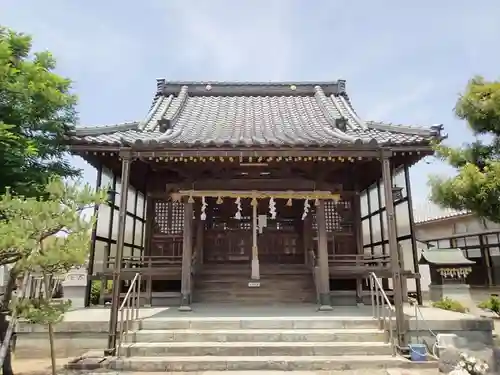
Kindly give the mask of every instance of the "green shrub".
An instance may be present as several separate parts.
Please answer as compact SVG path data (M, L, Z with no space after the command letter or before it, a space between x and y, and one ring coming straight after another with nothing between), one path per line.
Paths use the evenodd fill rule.
M441 300L435 302L431 305L434 307L446 310L464 313L468 312L469 310L459 302L455 300L453 300L447 297L446 297Z
M101 287L101 281L99 280L93 280L91 285L90 304L93 305L98 305L99 303Z
M93 305L97 305L99 304L101 288L102 282L99 280L93 280L91 286L90 304ZM111 291L112 287L112 280L108 280L107 285L105 289L105 293Z
M478 307L484 309L489 310L497 314L498 315L500 315L500 298L496 296L491 296L489 299L482 302L478 305Z

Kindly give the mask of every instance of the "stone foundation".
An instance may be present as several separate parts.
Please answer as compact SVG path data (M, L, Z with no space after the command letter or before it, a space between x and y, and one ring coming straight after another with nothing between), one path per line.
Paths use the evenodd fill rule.
M458 284L436 285L429 285L429 294L431 301L435 302L447 298L457 301L468 307L474 306L471 295L469 285L465 284Z
M497 370L497 363L493 339L494 326L492 319L478 318L466 314L452 313L464 316L462 319L448 319L450 320L426 318L425 322L422 318L417 321L413 317L408 321L410 342L417 343L425 343L431 352L436 340L434 334L452 334L456 335L455 343L456 347L452 349L437 351L438 356L442 358L440 365L441 370L448 373L456 363L459 355L461 351L481 359L489 364L491 369Z
M106 348L108 335L108 322L63 322L54 326L56 352L58 357L74 357L79 356L91 350L99 349L103 351ZM45 358L50 356L50 352L48 331L48 327L39 325L32 325L21 322L17 330L17 339L15 351L16 358Z

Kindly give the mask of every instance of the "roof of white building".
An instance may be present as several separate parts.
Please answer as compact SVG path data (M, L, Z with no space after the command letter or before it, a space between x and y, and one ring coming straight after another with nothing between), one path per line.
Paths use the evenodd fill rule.
M427 222L446 219L454 217L462 216L471 214L471 212L467 210L456 210L449 208L442 208L433 203L430 202L414 207L414 220L416 224L419 224Z

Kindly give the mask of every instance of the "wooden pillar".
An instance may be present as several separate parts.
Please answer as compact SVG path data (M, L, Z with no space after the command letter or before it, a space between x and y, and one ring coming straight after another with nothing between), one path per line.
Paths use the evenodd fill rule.
M408 164L404 166L405 180L405 184L408 202L408 209L412 247L412 255L414 272L419 274L419 265L418 248L416 239L415 228L415 224L413 212L413 208L411 186L410 176ZM414 278L415 282L417 297L417 303L421 306L423 303L422 291L421 284L421 278Z
M258 203L255 197L252 201L252 224L253 222L252 229L252 250L251 273L251 280L260 280L260 267L258 255L258 238L257 240L258 232L258 213L257 209L258 207Z
M323 200L319 200L318 204L316 207L316 216L318 235L318 258L320 278L319 276L320 283L319 288L320 293L319 298L320 305L319 310L324 311L332 310L330 296L329 275L328 251L325 211L325 204Z
M151 263L151 254L152 252L151 243L154 223L156 214L155 209L154 199L149 195L149 192L146 192L146 211L145 215L146 219L145 237L144 246L143 266L149 266ZM150 307L152 306L152 276L150 273L146 280L146 299L147 301L146 305Z
M192 254L193 246L192 248L193 230L193 203L184 203L184 214L183 237L182 269L181 290L181 306L179 307L179 311L191 311L191 302L192 284L191 286L192 278Z
M203 245L204 239L204 230L205 222L199 218L197 219L196 234L196 248L197 260L198 264L203 264L203 251L204 243Z
M310 266L309 261L310 257L310 253L313 249L313 245L312 222L312 218L310 213L302 222L303 222L302 234L303 238L303 243L305 255L305 263Z
M354 228L354 232L356 240L356 254L360 255L364 254L363 241L362 223L361 218L361 195L357 188L356 193L353 199ZM362 289L364 279L358 277L356 280L356 300L358 304L363 304L362 293L363 287Z
M107 351L108 355L113 355L116 349L118 317L118 311L120 302L121 282L121 273L124 244L125 230L127 211L127 207L131 161L130 153L121 153L122 163L120 199L117 240L117 244L113 274L112 297L112 304L110 312L109 331Z
M99 205L94 205L94 212L95 222L92 229L90 249L87 274L88 278L85 297L84 307L89 307L91 304L91 293L93 280L90 278L93 276L94 270L95 257L97 230L99 222ZM102 181L102 171L103 167L101 164L97 170L97 174L96 189L100 189Z
M382 160L382 174L384 189L385 200L389 242L389 247L391 259L392 276L394 292L394 304L396 315L396 324L398 341L398 345L401 347L406 347L406 339L404 330L405 322L405 318L403 309L403 305L400 260L397 240L397 236L392 189L392 180L390 159L387 155L383 155Z

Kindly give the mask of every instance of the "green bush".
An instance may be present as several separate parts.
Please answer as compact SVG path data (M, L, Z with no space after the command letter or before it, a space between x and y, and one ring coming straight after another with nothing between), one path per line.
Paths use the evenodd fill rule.
M91 285L90 304L93 305L98 305L99 303L100 296L101 282L100 280L93 280Z
M467 313L469 310L459 302L455 300L453 300L447 297L446 297L441 300L435 302L431 305L434 307L446 310L458 312L463 313Z
M99 304L101 288L102 282L99 280L93 280L91 286L90 304L93 305L97 305ZM105 293L107 291L109 292L112 288L112 280L108 280L107 285L105 289Z
M482 302L478 305L478 307L484 309L489 310L497 314L498 315L500 315L500 298L496 296L491 296L489 299Z

